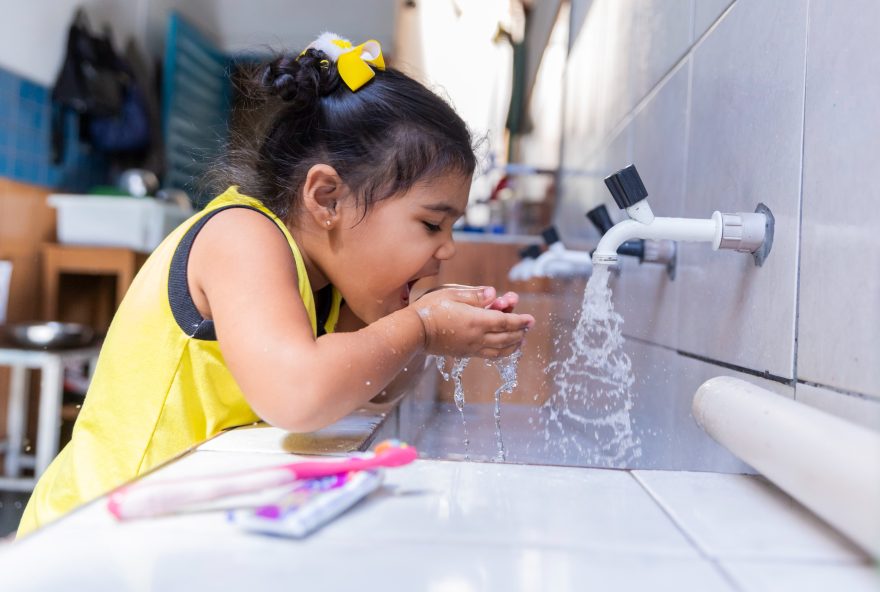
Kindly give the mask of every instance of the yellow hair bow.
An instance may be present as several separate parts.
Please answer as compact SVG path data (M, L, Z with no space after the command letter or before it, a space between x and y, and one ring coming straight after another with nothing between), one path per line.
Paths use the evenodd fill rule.
M373 68L384 70L385 64L379 41L371 40L354 47L349 41L338 38L331 42L343 51L336 60L337 68L342 79L352 91L356 91L372 79L375 75Z

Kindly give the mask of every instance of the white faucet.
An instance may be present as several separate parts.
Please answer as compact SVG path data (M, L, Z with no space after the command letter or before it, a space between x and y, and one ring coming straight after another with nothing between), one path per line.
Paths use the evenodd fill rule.
M615 265L618 261L617 249L625 242L636 239L645 239L702 242L711 243L714 250L727 249L754 254L756 263L760 266L768 254L772 243L772 232L773 218L768 208L760 203L756 212L729 214L715 211L710 219L671 218L655 217L647 200L647 192L634 166L629 166L606 178L605 182L617 203L631 218L615 225L604 234L592 256L593 265Z
M542 254L536 245L523 251L523 259L510 269L509 278L515 281L524 281L537 277L565 278L580 277L590 277L592 270L592 263L590 254L584 251L570 250L565 247L560 240L554 228L550 227L542 233L548 248Z
M559 277L589 277L592 272L592 261L589 253L585 251L568 250L560 240L551 244L547 250L536 259L532 268L532 276Z

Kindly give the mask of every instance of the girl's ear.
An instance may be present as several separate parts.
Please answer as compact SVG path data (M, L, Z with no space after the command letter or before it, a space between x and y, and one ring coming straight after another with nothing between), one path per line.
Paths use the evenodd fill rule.
M339 220L339 213L337 205L345 196L348 190L333 167L325 164L318 164L311 167L307 174L303 189L303 203L309 214L320 227L328 230L334 228Z

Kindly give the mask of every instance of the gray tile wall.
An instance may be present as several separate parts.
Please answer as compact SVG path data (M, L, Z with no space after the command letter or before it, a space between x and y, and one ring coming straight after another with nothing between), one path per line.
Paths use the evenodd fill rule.
M653 380L652 401L667 401L677 409L694 394L694 364L702 365L706 377L737 371L811 405L870 426L880 420L880 191L870 177L880 156L880 58L875 41L880 5L873 0L790 0L767 2L760 0L573 0L572 14L580 15L566 74L562 176L558 222L565 242L594 244L597 236L582 213L604 201L620 220L601 178L633 161L639 169L657 216L709 217L712 211L752 211L760 201L771 207L777 223L771 258L759 269L746 255L712 251L708 245L679 244L678 277L672 282L663 269L627 260L614 285L616 306L625 319L624 333L642 344L641 350L665 353L646 356L645 375L657 375L659 363L674 380ZM689 416L680 411L665 411L678 429L690 434Z
M877 25L880 21L880 3L870 0L839 2L828 0L811 0L809 15L809 43L806 76L807 97L804 134L803 209L801 248L800 314L797 366L799 379L880 398L880 190L872 176L880 158L880 53L877 49Z

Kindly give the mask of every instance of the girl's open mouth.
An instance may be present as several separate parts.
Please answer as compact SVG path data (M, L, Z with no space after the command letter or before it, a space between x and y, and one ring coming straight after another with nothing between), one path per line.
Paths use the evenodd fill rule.
M404 285L401 291L401 300L404 306L408 306L410 299L410 295L413 284L418 280L412 280Z

